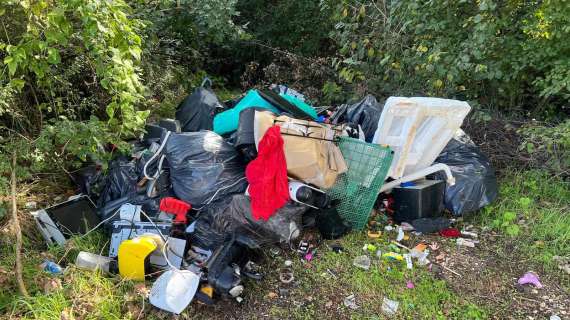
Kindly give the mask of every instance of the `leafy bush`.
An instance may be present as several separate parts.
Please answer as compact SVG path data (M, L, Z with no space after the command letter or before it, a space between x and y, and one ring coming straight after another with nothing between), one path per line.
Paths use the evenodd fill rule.
M178 98L205 75L200 71L209 45L237 35L240 31L233 23L235 1L208 0L204 1L188 0L175 2L162 0L114 1L82 0L25 1L5 0L0 5L0 135L0 193L6 190L12 151L18 153L18 176L24 178L35 172L73 167L88 159L105 163L111 155L105 151L109 145L123 151L129 148L124 141L139 134L152 108L167 114Z
M337 1L280 0L276 1L260 0L243 0L238 2L237 9L240 13L239 21L246 26L246 30L251 38L251 40L258 41L265 45L282 49L306 56L323 56L334 53L334 48L328 34L332 29L334 24L332 18L333 4L340 2Z
M520 148L525 150L537 161L541 162L541 164L555 173L570 176L570 120L567 120L555 126L551 126L529 123L519 130L524 137L524 141Z
M570 42L562 40L570 37L570 7L563 1L502 1L484 0L476 2L470 1L361 1L347 0L337 7L335 17L337 22L333 37L338 41L340 58L335 61L335 65L344 81L366 83L368 91L383 95L412 95L416 94L455 97L467 100L477 100L484 105L493 105L504 109L522 107L548 116L560 111L570 93Z

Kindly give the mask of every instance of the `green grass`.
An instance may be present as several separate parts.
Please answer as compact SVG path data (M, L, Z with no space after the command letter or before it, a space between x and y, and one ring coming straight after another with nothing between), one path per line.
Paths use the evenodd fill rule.
M504 177L500 186L500 197L495 203L483 210L483 214L476 217L475 221L482 226L491 226L496 230L505 234L506 241L511 241L516 244L516 248L522 255L535 262L542 264L550 270L557 269L552 259L554 255L565 256L570 256L570 183L558 178L552 177L541 171L528 171L522 172L512 171ZM515 218L504 226L496 225L510 213L515 214ZM515 230L520 230L509 235L507 231L510 226L516 226Z

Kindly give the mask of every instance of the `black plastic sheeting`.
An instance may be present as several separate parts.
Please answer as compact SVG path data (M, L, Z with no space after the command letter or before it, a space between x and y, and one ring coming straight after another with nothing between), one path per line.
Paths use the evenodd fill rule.
M377 101L375 97L371 95L367 95L360 101L354 104L343 104L338 109L331 117L331 121L333 124L348 123L352 123L360 125L365 135L366 142L372 142L383 108L383 106Z
M97 202L97 207L104 207L109 202L129 195L136 194L137 190L137 183L139 179L139 173L136 164L133 162L129 162L121 160L116 160L111 163L106 177L104 181L104 187Z
M216 133L207 131L189 132L177 134L171 134L163 151L170 168L170 176L173 189L176 197L191 204L193 208L198 209L218 199L234 193L243 193L248 185L245 176L245 166L239 154L233 146L226 142Z
M194 224L194 231L189 235L192 244L201 248L213 250L231 238L239 236L248 240L241 243L248 243L249 248L258 248L267 245L280 242L289 242L293 235L302 233L302 215L309 208L291 201L280 209L267 221L253 219L251 212L251 205L249 197L241 194L228 197L210 205L200 214Z
M213 126L213 119L216 108L223 107L215 94L210 89L202 87L197 87L194 92L183 100L177 107L175 115L176 119L180 121L181 131L186 132L193 132L203 130L212 130Z
M435 161L435 163L442 163L448 165L456 182L454 186L446 185L444 203L446 208L456 216L460 216L464 214L478 210L494 201L498 195L498 187L495 172L489 160L471 140L466 134L463 133L451 139ZM444 175L436 174L435 176L439 179L445 180Z

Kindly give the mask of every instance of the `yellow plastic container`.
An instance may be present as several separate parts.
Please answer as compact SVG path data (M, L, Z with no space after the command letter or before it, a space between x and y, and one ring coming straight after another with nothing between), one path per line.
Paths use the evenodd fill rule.
M141 236L131 240L126 240L121 243L118 250L118 259L119 273L123 278L133 280L144 280L145 276L146 266L149 264L147 259L151 253L159 247L155 238L150 236Z

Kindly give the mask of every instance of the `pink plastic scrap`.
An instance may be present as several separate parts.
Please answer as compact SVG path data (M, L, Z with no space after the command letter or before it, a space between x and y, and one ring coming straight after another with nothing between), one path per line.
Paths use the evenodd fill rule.
M415 288L415 286L413 282L408 280L407 283L406 287L409 289L411 289Z
M519 279L518 280L518 284L523 285L527 284L531 284L537 288L541 288L543 287L539 279L538 275L532 272L527 272Z

